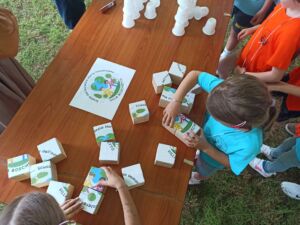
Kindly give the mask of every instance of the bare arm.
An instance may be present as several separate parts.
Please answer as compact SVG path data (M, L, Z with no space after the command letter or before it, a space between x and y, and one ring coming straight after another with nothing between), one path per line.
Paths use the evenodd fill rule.
M188 92L190 90L197 84L198 77L201 72L199 71L190 71L181 83L173 97L173 101L169 103L164 111L163 122L165 124L168 126L172 126L175 118L180 112L180 109L181 103L185 96Z
M290 84L283 82L278 82L276 83L271 83L267 84L269 90L272 91L277 91L292 95L299 97L300 97L300 87L295 85Z
M108 179L106 180L100 180L99 185L107 186L111 187L116 188L119 194L123 210L124 216L125 225L141 225L141 222L139 217L138 212L133 200L127 187L123 179L114 171L109 167L102 167L105 171Z
M264 72L247 72L246 70L245 74L251 75L256 77L265 82L276 82L281 81L284 75L285 71L286 70L281 70L275 67L273 67L272 70Z
M265 0L264 5L262 7L252 19L251 22L254 25L256 25L261 23L265 17L273 2L273 0Z

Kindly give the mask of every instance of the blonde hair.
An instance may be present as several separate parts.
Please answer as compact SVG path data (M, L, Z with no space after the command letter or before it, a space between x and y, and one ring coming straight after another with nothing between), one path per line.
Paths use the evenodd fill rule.
M28 194L18 197L9 204L4 210L0 217L0 225L57 225L66 220L63 212L56 201L53 197L45 193L37 192L33 192Z
M228 78L210 93L207 100L207 110L216 119L231 125L237 125L242 124L241 128L251 129L255 127L268 127L275 119L276 111L272 104L273 103L272 98L265 84L254 76L244 75L239 76L233 76Z

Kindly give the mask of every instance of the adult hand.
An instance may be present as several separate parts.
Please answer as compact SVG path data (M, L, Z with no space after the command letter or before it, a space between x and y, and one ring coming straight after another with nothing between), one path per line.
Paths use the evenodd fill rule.
M185 142L187 146L193 148L200 149L204 150L205 149L209 146L209 144L206 139L201 129L201 133L200 135L196 135L193 131L187 133L184 137Z
M77 198L73 199L70 199L66 201L60 206L64 214L66 219L69 220L73 218L82 208L82 203L78 196Z
M244 67L236 66L234 70L234 73L238 75L241 75L246 73L246 69Z
M105 186L106 186L118 189L125 187L126 187L126 185L123 179L110 167L101 167L106 173L108 179L106 180L100 180L99 183L100 185Z
M252 25L256 25L261 23L265 17L266 14L265 11L261 10L257 12L255 16L254 15L250 22Z
M163 120L162 122L167 126L172 126L174 122L177 115L180 114L180 109L181 105L180 102L174 101L173 101L169 103L163 112Z

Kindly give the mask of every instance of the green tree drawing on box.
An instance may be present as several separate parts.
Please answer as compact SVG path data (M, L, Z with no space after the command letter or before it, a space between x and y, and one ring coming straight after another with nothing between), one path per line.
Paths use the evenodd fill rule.
M50 173L47 172L41 172L37 174L37 178L40 179L44 178L45 177Z
M165 89L168 93L169 92L175 93L176 91L177 90L168 86L164 86L164 91Z
M26 159L22 160L17 162L11 163L8 164L8 168L13 168L23 166L27 164L28 162L28 160Z
M96 194L94 193L89 193L88 195L88 199L91 203L92 202L96 200Z
M185 133L186 132L192 127L193 123L191 120L190 121L189 120L187 124L183 129L182 127L181 133Z

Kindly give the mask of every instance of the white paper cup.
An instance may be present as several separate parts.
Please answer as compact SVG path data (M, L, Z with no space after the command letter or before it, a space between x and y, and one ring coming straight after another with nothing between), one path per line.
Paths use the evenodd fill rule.
M135 26L135 22L132 16L128 16L124 14L123 16L123 20L122 23L123 27L127 28L128 29L129 29Z
M183 36L185 33L185 27L181 24L176 22L172 30L172 33L176 36Z
M194 9L194 18L197 20L199 20L208 15L209 11L208 7L202 7L196 6Z
M178 15L174 15L176 16L174 17L176 22L181 24L185 27L187 27L189 25L189 21L188 18L183 18L178 16Z
M204 34L208 35L211 36L209 35L214 35L215 33L216 24L217 22L215 18L209 18L206 23L202 30Z
M177 0L178 5L184 8L188 8L193 6L193 2L190 0Z
M137 1L133 3L136 5L136 9L139 11L142 11L144 8L144 4L142 0L135 0Z
M155 6L154 6L153 2L148 2L146 6L146 9L144 14L145 18L150 19L155 19L157 15Z
M142 0L143 3L145 3L149 0Z

